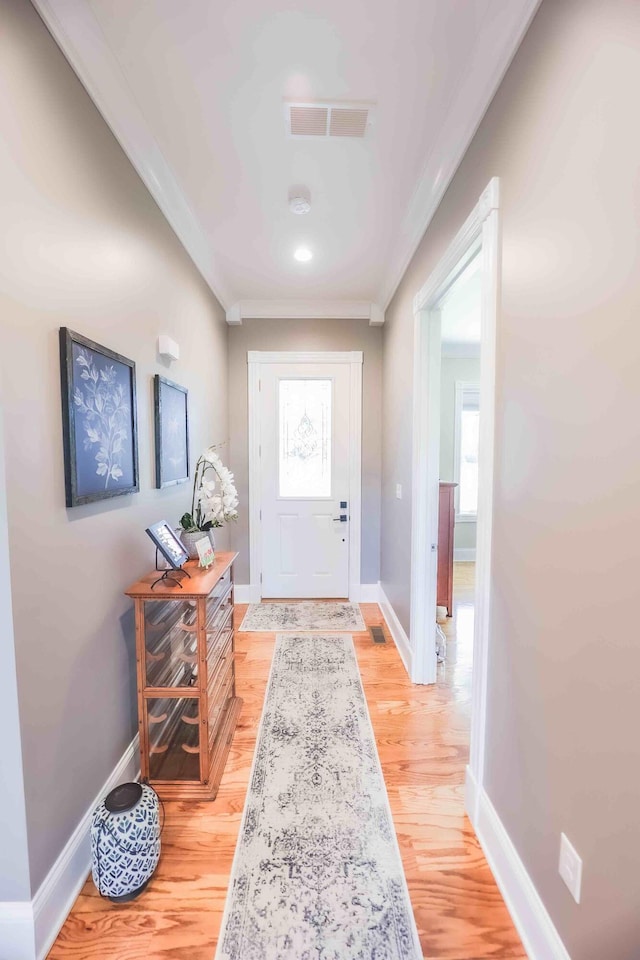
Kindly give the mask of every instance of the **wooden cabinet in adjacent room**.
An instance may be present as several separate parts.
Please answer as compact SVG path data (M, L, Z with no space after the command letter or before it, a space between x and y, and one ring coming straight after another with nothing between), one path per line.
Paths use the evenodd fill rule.
M217 553L213 566L203 569L191 561L184 566L191 576L181 579L181 585L160 581L152 590L152 583L159 578L156 570L125 591L135 602L141 777L150 783L163 799L213 799L216 795L229 751L242 701L236 696L235 681L234 609L232 565L237 553Z
M437 605L446 607L448 617L452 616L453 610L453 567L454 545L455 515L454 493L457 483L441 481L439 485L438 549L437 578Z

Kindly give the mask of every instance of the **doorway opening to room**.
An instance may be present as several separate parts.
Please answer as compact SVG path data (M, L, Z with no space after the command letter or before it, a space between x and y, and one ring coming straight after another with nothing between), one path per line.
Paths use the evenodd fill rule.
M479 478L481 297L480 251L465 265L439 305L441 345L440 358L439 479L436 601L436 654L439 665L438 680L470 690L473 655L473 631L475 596L475 573Z
M266 599L348 599L356 602L360 599L362 352L295 353L250 351L248 355L249 373L249 465L250 581L251 603Z
M466 780L466 808L474 822L484 764L493 500L496 334L499 281L499 181L494 177L441 260L415 298L414 421L411 617L412 680L417 683L434 683L456 670L471 693L470 749Z

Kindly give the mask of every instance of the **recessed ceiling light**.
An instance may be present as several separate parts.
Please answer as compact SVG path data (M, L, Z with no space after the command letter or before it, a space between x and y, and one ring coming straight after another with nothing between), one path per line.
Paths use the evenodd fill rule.
M299 262L307 262L312 259L313 256L312 251L308 248L303 246L296 249L294 253L294 258Z

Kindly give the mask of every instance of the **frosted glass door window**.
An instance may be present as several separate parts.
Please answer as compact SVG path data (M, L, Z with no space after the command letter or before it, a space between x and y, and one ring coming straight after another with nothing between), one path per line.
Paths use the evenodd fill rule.
M332 379L280 379L278 392L279 426L279 498L331 498L332 408Z

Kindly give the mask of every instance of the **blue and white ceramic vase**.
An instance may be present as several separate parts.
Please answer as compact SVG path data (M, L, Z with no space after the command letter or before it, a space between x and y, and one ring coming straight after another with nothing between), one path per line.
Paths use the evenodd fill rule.
M159 799L154 790L147 784L125 783L112 790L93 812L91 829L92 873L94 884L101 895L115 902L124 902L134 899L144 890L155 870L160 856L160 834Z

